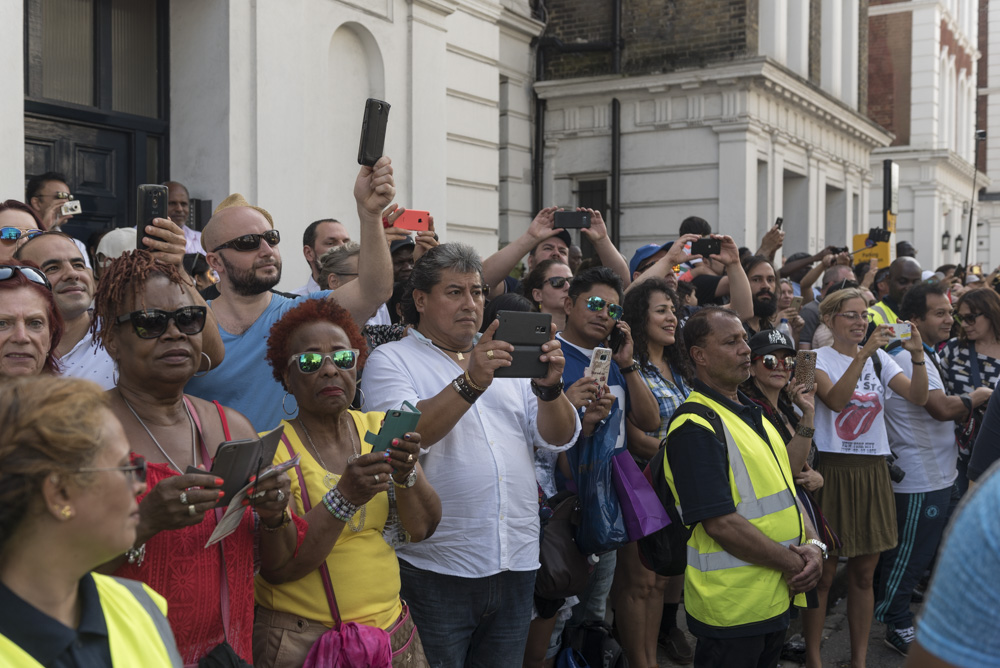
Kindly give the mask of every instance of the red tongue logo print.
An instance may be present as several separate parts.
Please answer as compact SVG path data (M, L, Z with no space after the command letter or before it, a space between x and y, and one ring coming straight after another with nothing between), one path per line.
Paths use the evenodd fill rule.
M846 407L837 417L835 425L838 436L845 441L854 441L869 430L881 408L878 394L874 392L868 393L861 393L856 391Z

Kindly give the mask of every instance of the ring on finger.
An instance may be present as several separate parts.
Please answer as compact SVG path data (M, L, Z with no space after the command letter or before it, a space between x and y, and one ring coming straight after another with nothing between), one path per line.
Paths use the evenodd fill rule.
M378 474L373 474L374 479L376 484L377 484L380 482Z
M412 453L410 454L409 454L406 461L408 462L406 463L412 463L413 461L413 457Z
M187 497L186 490L185 490L180 493L179 500L182 506L183 505L188 505L188 501Z
M486 356L488 360L492 360L491 361L495 359L495 355L494 351L491 349L486 352Z
M189 504L187 508L189 516L194 516L198 513L197 512L195 505L191 504Z
M277 491L276 497L276 501L280 503L284 500L285 496L283 490L279 489Z

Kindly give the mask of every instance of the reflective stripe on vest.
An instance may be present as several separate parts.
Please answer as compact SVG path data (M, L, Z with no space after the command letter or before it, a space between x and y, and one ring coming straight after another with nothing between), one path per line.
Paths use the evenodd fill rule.
M157 668L181 668L183 664L172 633L165 617L166 604L163 598L141 583L92 573L107 626L109 648L113 667L133 668L137 666ZM0 634L0 665L33 668L42 665L12 641Z
M710 572L752 565L751 563L741 560L725 551L703 554L688 544L687 549L687 557L688 565L701 572ZM780 541L781 545L788 547L799 544L799 538Z
M880 324L894 324L898 318L894 312L890 309L881 301L867 309L871 315L871 319L875 324L876 326Z

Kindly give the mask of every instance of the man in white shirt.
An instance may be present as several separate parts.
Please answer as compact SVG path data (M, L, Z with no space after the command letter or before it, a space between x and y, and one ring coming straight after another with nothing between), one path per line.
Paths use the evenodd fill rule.
M915 323L924 343L929 398L924 408L887 389L885 419L890 448L897 458L896 463L905 474L905 478L893 482L896 504L899 544L882 555L877 580L875 617L887 625L885 644L902 654L906 654L914 636L914 625L910 605L913 589L933 560L947 522L956 475L957 449L953 428L955 420L963 420L971 409L986 402L992 394L992 388L983 387L968 395L948 396L945 391L934 346L949 338L953 321L952 308L943 284L918 283L901 298L899 317ZM912 376L913 365L909 354L896 354L902 349L897 346L888 350L906 377Z
M486 291L479 257L471 247L460 244L444 244L430 249L416 264L402 303L405 320L417 325L404 339L378 346L369 357L361 383L370 410L386 410L408 400L423 413L415 431L421 433L421 466L441 499L443 515L433 537L398 549L403 598L408 602L430 665L456 667L467 665L507 667L521 665L531 614L539 550L538 498L533 463L534 448L562 451L574 442L581 428L577 414L562 390L563 355L559 342L553 338L541 348L540 359L548 364L548 374L539 379L493 378L497 368L509 366L513 345L493 339L496 322L480 335Z
M185 238L185 252L206 254L201 242L202 233L191 228L188 224L190 220L190 198L188 188L179 182L169 181L163 184L168 188L168 218L180 227Z
M310 224L303 234L303 254L310 269L310 276L305 285L293 291L293 294L302 296L322 290L327 290L326 286L320 286L318 282L321 269L319 259L329 249L340 246L350 241L349 233L344 225L335 219L321 219Z

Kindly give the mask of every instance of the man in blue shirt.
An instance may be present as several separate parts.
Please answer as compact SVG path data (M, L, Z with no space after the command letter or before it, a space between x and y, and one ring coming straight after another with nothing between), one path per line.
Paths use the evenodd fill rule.
M294 399L283 391L264 359L270 327L295 305L308 298L333 298L330 290L292 298L273 292L281 277L281 260L276 232L270 214L262 208L250 206L240 194L234 194L220 204L204 231L203 238L209 264L218 273L220 297L209 303L217 319L226 352L223 363L203 376L193 378L185 388L189 393L207 400L215 400L244 414L258 432L271 429L287 416L298 412ZM392 265L381 222L382 211L393 199L395 191L390 158L382 157L373 168L362 166L354 187L361 232L361 250L358 279L337 290L336 301L350 313L360 328L392 294Z

